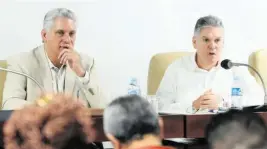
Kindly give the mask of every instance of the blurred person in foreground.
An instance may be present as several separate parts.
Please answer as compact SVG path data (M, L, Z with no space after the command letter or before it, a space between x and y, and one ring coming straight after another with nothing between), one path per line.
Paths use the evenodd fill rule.
M222 20L216 16L208 15L210 16L205 16L198 19L195 25L194 32L192 39L192 45L196 51L175 61L168 67L160 84L156 94L159 99L159 111L168 111L170 110L174 112L183 114L201 112L217 111L218 109L232 106L232 100L231 96L232 90L232 86L236 77L239 77L241 83L240 85L243 95L239 106L247 106L262 105L264 102L264 93L262 89L256 81L254 77L251 75L246 67L235 68L227 70L221 67L224 44L224 26Z
M72 96L82 100L85 102L87 107L96 108L104 108L106 105L105 97L99 85L96 69L96 63L94 58L82 53L78 52L75 46L77 27L77 19L75 14L71 10L64 8L58 8L48 11L44 17L43 23L43 27L41 31L42 44L28 52L21 53L17 55L9 57L7 61L9 69L28 74L39 82L46 92L53 93L63 93L72 94ZM2 109L7 110L19 109L27 105L34 103L37 98L42 94L39 87L33 81L26 77L11 73L7 73L3 94Z
M264 121L259 114L244 111L236 110L230 110L230 111L216 115L212 118L206 128L205 136L208 142L209 149L267 149L267 130L266 125Z
M23 108L19 110L14 111L11 115L8 121L5 123L3 131L4 135L4 143L5 149L77 149L96 148L96 146L91 143L94 139L95 135L95 131L93 128L93 122L92 122L90 109L86 108L80 103L73 100L71 96L63 95L55 95L50 103L46 105L40 105L41 102L36 102L36 104L30 105Z
M163 125L163 121L158 116L158 115L148 101L139 96L135 95L120 97L112 101L104 111L104 131L108 139L112 142L114 149L171 149L171 147L162 146L161 141Z

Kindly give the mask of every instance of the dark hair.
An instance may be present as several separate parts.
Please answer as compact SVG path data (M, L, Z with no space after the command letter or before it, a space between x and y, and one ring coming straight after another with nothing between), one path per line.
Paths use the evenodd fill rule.
M205 16L198 19L195 25L194 32L194 34L196 34L200 32L200 30L204 27L211 26L216 27L220 27L224 28L223 24L220 18L216 17L217 16L207 15L209 16Z
M134 140L139 140L143 139L143 136L148 134L159 135L160 129L158 119L158 115L148 101L139 96L135 95L126 96L120 97L112 101L109 105L104 112L104 127L105 133L110 133L115 137L122 143L128 143Z
M52 102L44 107L40 107L35 105L31 105L20 110L14 111L9 119L6 123L4 127L4 137L5 149L64 149L69 149L77 147L78 142L79 143L79 147L83 148L94 139L94 130L92 127L92 122L90 113L89 109L83 106L77 102L72 97L63 95L57 95L53 97Z
M222 113L214 116L206 127L205 136L207 140L210 149L215 148L213 147L220 145L224 147L222 148L229 149L233 149L237 147L237 146L241 146L246 149L257 149L255 148L261 149L267 147L266 140L267 142L267 129L264 121L258 114L246 111L232 109L225 113Z

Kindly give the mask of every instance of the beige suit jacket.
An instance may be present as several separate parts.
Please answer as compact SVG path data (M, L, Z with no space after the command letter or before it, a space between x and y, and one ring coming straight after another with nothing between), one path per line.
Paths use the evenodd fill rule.
M66 69L65 84L65 93L70 94L73 96L87 101L89 107L96 108L104 108L107 104L106 100L101 91L100 87L98 86L96 73L94 59L85 55L80 54L81 60L83 66L89 74L90 82L86 86L82 83L68 65ZM7 60L8 64L8 69L14 70L25 73L29 75L35 79L44 87L45 91L49 93L53 93L52 78L49 66L46 57L44 48L43 44L29 52L24 53L11 57ZM15 74L11 73L7 73L7 75L3 93L3 99L2 106L3 110L9 110L18 109L26 105L34 103L34 101L40 97L41 91L37 84L28 78Z

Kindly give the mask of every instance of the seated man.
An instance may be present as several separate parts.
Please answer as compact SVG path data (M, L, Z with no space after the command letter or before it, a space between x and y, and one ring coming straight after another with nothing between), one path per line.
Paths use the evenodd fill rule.
M206 128L206 138L210 149L267 149L267 129L263 119L256 113L246 112L235 110L231 110L227 112L220 114L214 116L209 123Z
M106 103L98 85L96 75L95 61L94 59L83 54L78 53L74 47L76 35L76 18L73 12L64 8L58 8L50 11L45 15L43 23L43 28L41 32L43 44L26 53L19 54L8 59L8 69L14 70L28 74L39 82L45 90L45 92L52 93L60 93L64 92L70 94L83 100L83 101L88 107L101 108L105 107ZM26 77L11 73L7 73L6 81L4 86L2 108L6 110L9 109L17 109L23 107L24 105L31 104L42 94L40 88L33 81Z
M241 102L242 106L258 105L262 105L264 101L263 91L254 78L249 73L246 67L235 69L226 70L221 67L220 63L222 60L221 56L222 54L224 43L224 29L222 21L218 18L214 16L206 16L199 19L196 23L194 33L192 40L193 45L196 50L196 52L191 55L183 57L173 62L167 69L156 94L159 99L159 111L165 111L170 110L182 113L192 113L204 111L208 112L217 109L225 103L231 105L231 90L234 76L239 76L242 81L243 97ZM260 98L254 98L257 94ZM251 100L252 97L257 100Z
M136 95L121 97L116 99L111 102L104 112L104 119L103 123L104 127L104 131L107 137L112 143L115 149L154 149L152 148L158 149L171 148L169 147L165 147L161 146L161 132L163 124L161 119L159 119L157 114L150 104L144 99Z

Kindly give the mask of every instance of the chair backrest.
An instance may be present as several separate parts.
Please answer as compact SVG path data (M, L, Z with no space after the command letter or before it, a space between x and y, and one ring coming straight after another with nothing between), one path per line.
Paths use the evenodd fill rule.
M267 49L260 49L262 50L258 50L250 54L249 59L249 65L250 65L256 69L260 74L263 78L264 84L265 82L265 86L267 89ZM259 78L255 72L253 70L249 69L250 73L254 76L258 83L261 84L261 82Z
M3 93L4 85L6 78L6 72L5 71L1 71L0 69L0 109L2 107L2 103ZM7 68L7 64L6 60L0 60L0 67L5 68Z
M155 95L166 70L171 63L181 57L187 55L192 54L192 52L188 52L182 51L180 52L176 52L160 53L155 55L151 58L149 67L147 83L147 94L150 95Z

